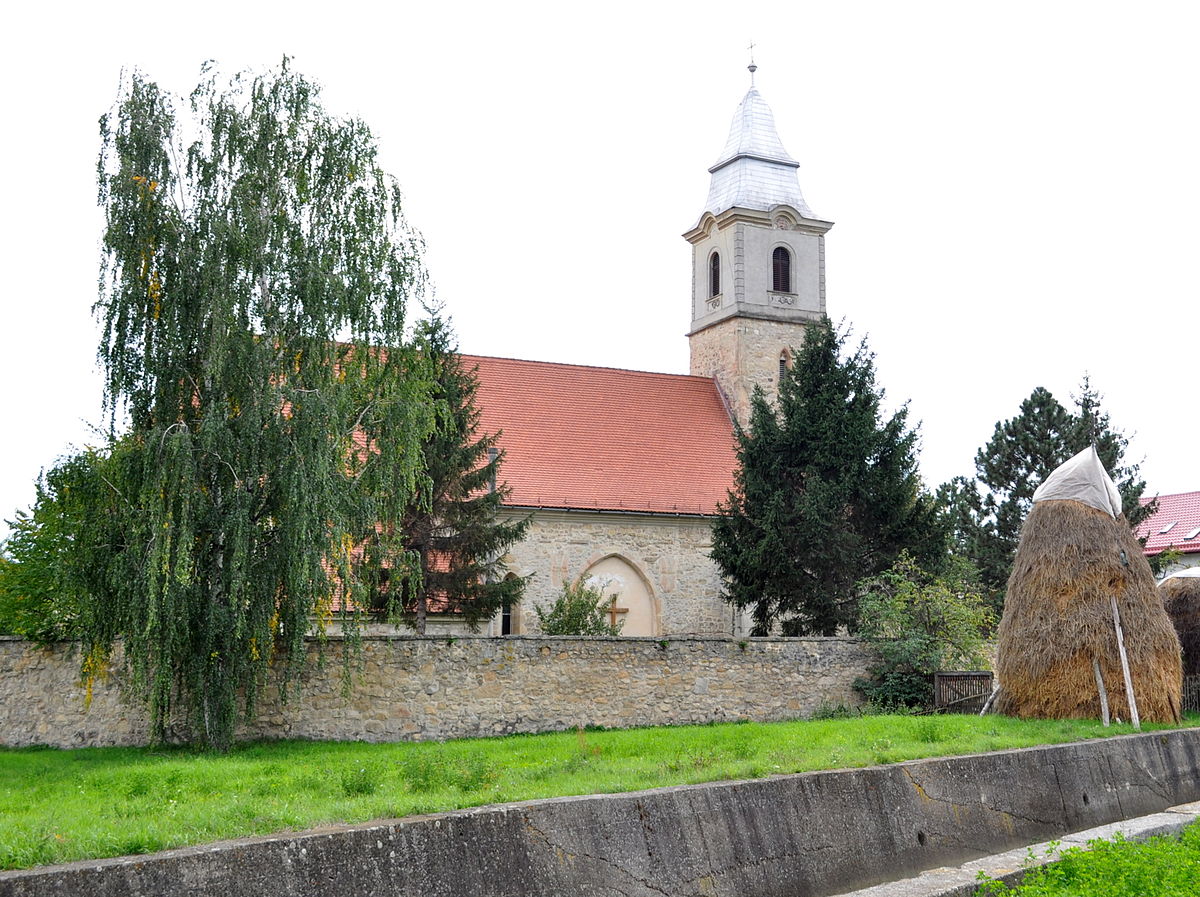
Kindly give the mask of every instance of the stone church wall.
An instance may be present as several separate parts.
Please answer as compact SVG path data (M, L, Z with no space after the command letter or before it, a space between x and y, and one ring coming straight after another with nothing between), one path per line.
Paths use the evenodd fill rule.
M565 584L607 557L618 556L636 570L650 594L657 613L658 624L654 631L640 634L659 636L702 635L714 636L741 635L734 628L734 610L718 598L722 589L715 563L708 556L711 546L711 518L696 516L618 514L581 511L537 511L525 539L508 552L509 569L520 576L532 575L521 603L518 633L537 632L536 605L549 609Z
M324 666L316 665L314 643L300 692L283 705L276 685L266 687L256 722L241 731L244 738L293 738L380 741L440 739L565 729L591 724L615 727L706 722L712 720L777 720L809 716L825 702L856 703L851 684L870 660L869 649L854 639L611 638L447 637L364 637L361 669L349 696L342 692L340 639L329 640ZM119 700L120 683L114 676L96 683L90 705L78 680L79 657L68 644L45 650L16 638L0 637L0 746L45 744L63 747L145 744L147 737L145 714Z
M744 426L748 423L751 400L755 386L762 387L768 398L774 400L777 393L780 354L785 350L798 350L803 340L804 328L798 323L743 317L733 317L690 335L691 373L700 376L715 376L735 418Z

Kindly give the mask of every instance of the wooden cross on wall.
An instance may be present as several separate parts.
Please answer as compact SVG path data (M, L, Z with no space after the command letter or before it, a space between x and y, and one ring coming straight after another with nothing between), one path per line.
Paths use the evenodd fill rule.
M619 614L627 614L630 609L617 606L617 597L615 594L611 599L607 612L610 620L610 626L615 628L617 624Z

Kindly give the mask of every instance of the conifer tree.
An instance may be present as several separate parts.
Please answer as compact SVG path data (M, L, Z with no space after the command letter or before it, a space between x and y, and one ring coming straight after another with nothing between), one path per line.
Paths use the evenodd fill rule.
M976 453L977 486L964 483L960 496L971 509L967 516L973 519L958 530L959 549L977 564L984 585L992 591L995 604L1000 607L1024 519L1031 508L1034 490L1061 464L1095 441L1100 459L1118 486L1126 519L1135 527L1153 508L1139 504L1147 484L1139 477L1139 465L1124 461L1129 439L1112 426L1108 415L1101 407L1101 398L1085 375L1074 401L1075 411L1067 409L1046 389L1038 386L1021 404L1017 416L997 423L992 438Z
M97 314L104 328L98 356L106 374L106 407L113 440L123 429L121 474L106 483L121 514L120 574L83 619L86 677L120 640L134 692L149 703L154 737L162 738L177 710L201 742L220 749L230 745L239 709L249 714L273 659L287 685L304 661L311 618L326 622L338 607L362 606L367 596L353 573L356 551L379 520L399 519L420 474L421 444L433 424L423 382L415 378L404 341L405 308L424 286L420 239L404 223L397 185L377 165L375 140L365 123L326 114L315 85L293 71L286 60L275 71L223 80L208 69L188 102L174 99L137 73L124 80L115 106L101 121L98 198L106 216ZM375 540L374 564L404 565L405 546L386 534Z
M738 463L734 489L719 509L714 527L712 556L722 570L726 599L740 608L752 608L755 635L767 634L778 620L785 634L830 634L856 624L856 581L887 569L904 547L927 566L936 566L944 556L945 536L931 498L924 493L917 469L917 432L907 426L907 407L885 419L880 409L883 393L875 383L874 358L863 341L852 353L844 352L847 335L836 331L827 319L811 327L780 385L777 405L770 404L760 390L754 395L748 429L738 431Z
M504 454L497 446L498 434L478 433L480 414L475 402L478 384L474 370L467 367L457 350L449 324L436 314L416 328L414 362L430 385L430 398L436 413L436 426L421 443L423 471L396 524L396 535L409 553L411 564L405 571L389 571L384 588L375 587L372 608L383 617L405 620L423 635L431 606L442 612L460 614L472 629L504 607L519 602L526 581L521 577L506 577L503 557L508 548L524 536L529 519L503 520L498 516L509 491L499 476Z

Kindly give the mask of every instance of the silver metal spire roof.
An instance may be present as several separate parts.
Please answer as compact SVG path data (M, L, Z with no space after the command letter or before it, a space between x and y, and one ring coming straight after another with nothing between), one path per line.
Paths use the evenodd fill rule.
M753 85L739 105L733 117L727 142L718 162L709 169L712 177L705 210L715 215L733 207L738 207L764 211L781 204L791 205L806 218L817 218L807 205L800 190L797 174L798 164L786 151L777 133L771 110Z

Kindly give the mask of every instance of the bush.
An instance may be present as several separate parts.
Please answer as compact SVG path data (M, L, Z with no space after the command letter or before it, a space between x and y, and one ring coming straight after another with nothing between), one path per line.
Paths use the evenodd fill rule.
M111 491L106 482L106 467L112 463L110 457L90 450L58 460L55 466L42 474L36 485L36 502L28 512L18 511L15 519L9 521L10 535L0 546L0 634L12 634L41 643L73 639L79 634L81 616L95 595L104 594L112 543L106 540L114 532L106 525Z
M341 770L341 789L343 794L348 797L370 796L376 793L380 786L382 777L379 768L369 765L351 767Z
M564 584L562 592L548 610L536 605L535 610L542 634L549 635L618 636L623 625L623 619L612 623L607 609L614 597L605 594L603 586L581 576L574 581Z
M859 635L875 647L880 661L868 669L870 678L856 680L854 688L873 704L881 707L906 708L931 706L933 697L932 674L944 669L984 669L988 665L984 650L984 635L995 623L992 615L966 567L952 567L947 574L936 578L922 571L907 553L902 553L890 570L860 583Z

